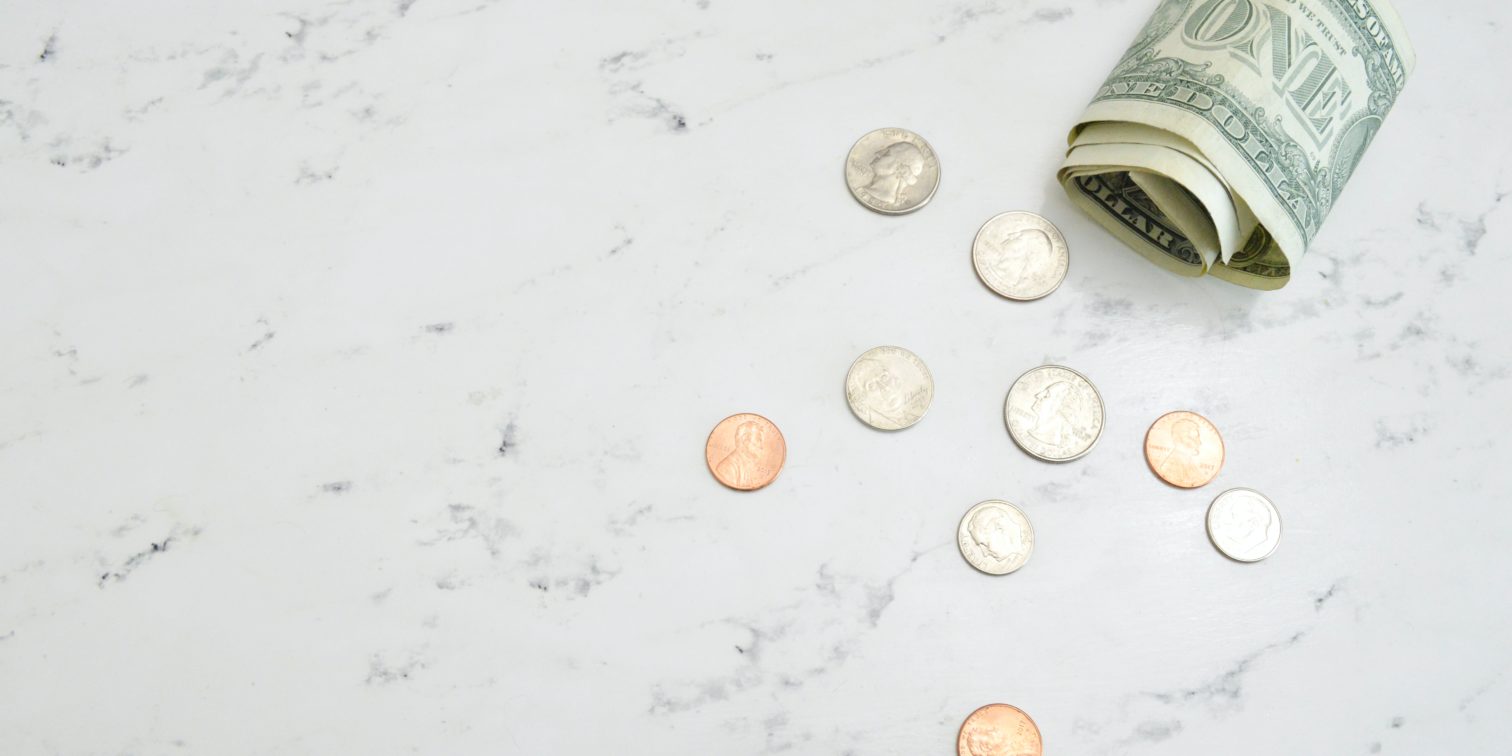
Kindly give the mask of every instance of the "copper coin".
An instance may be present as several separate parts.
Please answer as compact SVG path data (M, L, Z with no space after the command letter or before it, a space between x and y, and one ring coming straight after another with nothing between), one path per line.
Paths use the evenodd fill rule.
M1152 471L1165 482L1178 487L1193 488L1205 485L1216 477L1225 459L1224 443L1216 427L1204 417L1188 411L1175 411L1163 415L1154 422L1147 433L1144 446L1146 459Z
M966 719L958 733L958 756L1042 756L1042 742L1040 733L1035 723L1025 712L1009 704L995 703L980 707Z
M756 414L742 413L725 418L713 429L706 443L706 461L711 472L723 484L736 490L755 490L770 484L778 475L785 459L785 441L779 429L768 419Z

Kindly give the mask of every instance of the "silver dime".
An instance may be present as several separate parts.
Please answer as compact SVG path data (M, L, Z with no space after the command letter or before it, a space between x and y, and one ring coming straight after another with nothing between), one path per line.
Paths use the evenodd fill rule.
M902 128L883 128L864 134L851 148L845 164L845 180L852 195L862 204L875 211L886 214L900 214L919 209L931 199L939 184L940 168L937 157L930 145L919 135Z
M1277 509L1268 498L1256 491L1245 488L1235 488L1223 492L1214 499L1207 512L1206 526L1211 542L1225 555L1239 562L1257 562L1270 556L1278 546L1281 532L1281 521Z
M1024 512L1011 503L1000 500L988 500L977 504L967 511L958 525L957 541L961 554L972 567L987 574L1002 575L1016 571L1027 562L1034 548L1034 534L1032 526Z
M1100 436L1104 425L1104 406L1098 391L1086 377L1064 366L1047 365L1032 369L1020 376L1009 390L1004 409L1006 423L1011 437L1026 452L1044 461L1061 462L1075 459L1089 452Z
M922 361L909 350L893 346L880 346L863 353L851 366L846 377L846 397L852 411L861 420L872 427L884 430L896 430L908 427L918 422L928 410L935 389L932 375Z
M1061 232L1046 219L1032 212L1010 211L993 216L979 230L974 240L972 250L973 265L980 279L995 292L1004 297L1017 300L1031 300L1041 298L1055 291L1065 278L1069 265L1068 247Z

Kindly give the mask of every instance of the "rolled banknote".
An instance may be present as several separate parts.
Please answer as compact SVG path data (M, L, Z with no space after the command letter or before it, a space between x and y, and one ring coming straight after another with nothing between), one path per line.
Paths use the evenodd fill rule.
M1113 234L1156 263L1186 276L1212 275L1253 289L1276 289L1285 285L1396 99L1416 61L1400 20L1386 0L1164 0L1097 92L1070 136L1070 147L1058 176L1071 199Z

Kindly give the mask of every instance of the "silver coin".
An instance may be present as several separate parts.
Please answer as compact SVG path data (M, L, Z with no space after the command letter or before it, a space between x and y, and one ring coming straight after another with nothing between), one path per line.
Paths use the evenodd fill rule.
M957 541L961 554L972 567L987 574L1002 575L1016 571L1028 561L1034 548L1034 534L1032 526L1024 512L1011 503L1000 500L989 500L978 503L966 512L958 525Z
M1275 506L1268 498L1256 491L1245 488L1235 488L1223 492L1214 499L1207 512L1206 526L1211 542L1226 556L1239 562L1256 562L1269 557L1278 546L1281 532L1281 519Z
M1104 425L1105 411L1099 392L1087 378L1079 373L1063 366L1045 365L1030 370L1019 377L1009 390L1004 409L1005 419L1011 438L1026 452L1042 460L1053 462L1062 462L1076 459L1091 450L1100 436Z
M995 292L1004 297L1017 300L1031 300L1041 298L1055 291L1065 278L1069 265L1068 247L1061 232L1046 219L1032 212L1010 211L993 216L979 230L974 240L972 250L973 265L980 279Z
M902 128L883 128L864 134L851 148L845 164L845 180L852 195L862 204L875 211L886 214L902 214L921 208L932 198L939 184L940 168L936 154L927 142L917 134Z
M909 350L892 346L879 346L864 353L850 366L846 378L846 397L852 411L861 420L872 427L884 430L896 430L906 428L918 422L928 410L935 389L932 375L923 362Z

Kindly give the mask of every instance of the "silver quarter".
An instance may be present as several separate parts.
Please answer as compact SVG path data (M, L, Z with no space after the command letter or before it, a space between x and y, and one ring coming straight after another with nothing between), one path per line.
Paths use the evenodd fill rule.
M1030 559L1034 546L1034 534L1032 526L1024 512L1011 503L1000 500L987 500L977 504L966 512L958 526L957 543L963 557L975 569L991 575L1004 575L1020 569Z
M1273 503L1263 494L1247 488L1235 488L1223 492L1214 499L1207 512L1206 523L1209 538L1218 550L1231 559L1242 562L1257 562L1270 556L1277 548L1281 533L1281 521L1279 513Z
M845 181L852 195L864 206L883 214L901 214L920 209L932 198L939 184L940 168L937 156L928 143L917 134L902 128L883 128L865 134L852 146L845 163Z
M979 229L972 246L973 265L980 279L995 292L1004 297L1016 300L1031 300L1041 298L1055 291L1065 278L1069 265L1068 247L1061 232L1046 219L1032 212L1010 211L993 216Z
M1085 376L1064 366L1046 365L1029 370L1017 379L1008 392L1004 412L1009 433L1017 445L1032 456L1051 462L1069 461L1084 455L1094 447L1104 427L1105 411L1099 392Z
M912 351L894 346L880 346L863 353L851 366L847 373L845 387L847 400L853 413L866 424L882 430L899 430L917 423L928 410L934 391L933 377L925 365Z

